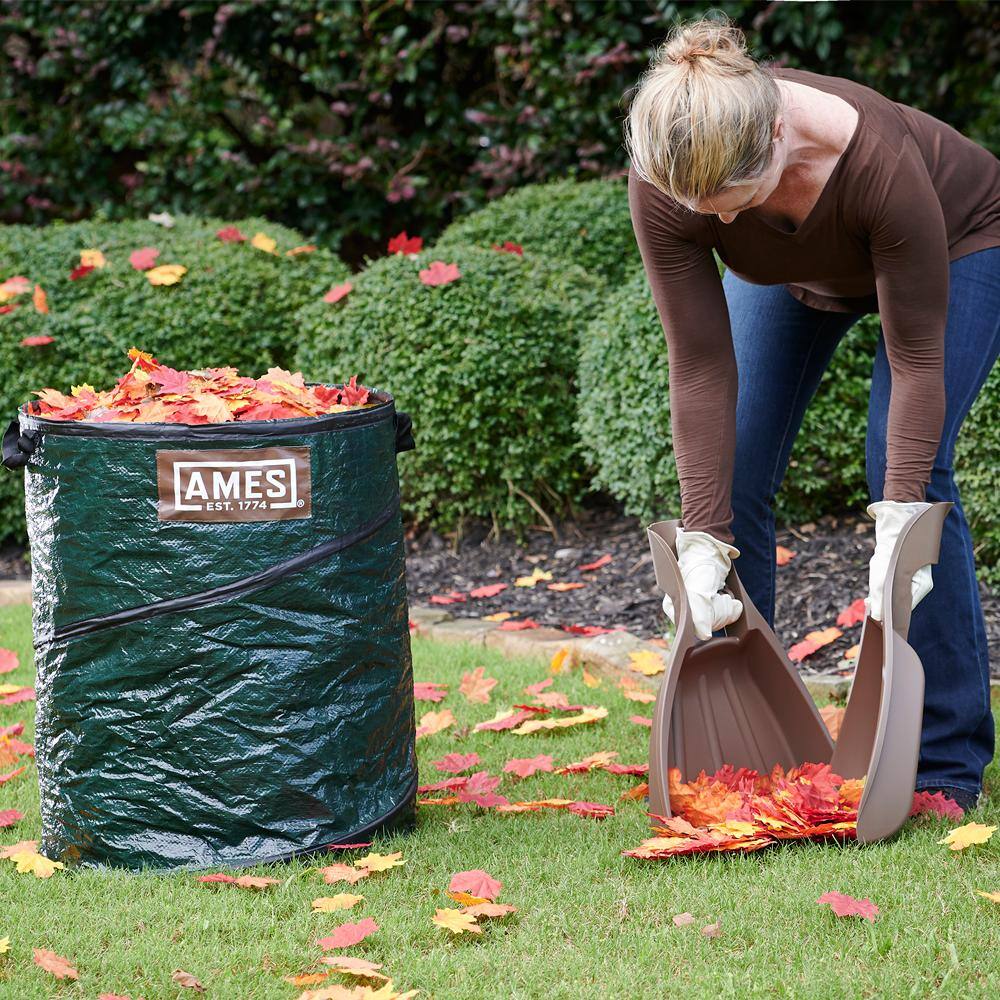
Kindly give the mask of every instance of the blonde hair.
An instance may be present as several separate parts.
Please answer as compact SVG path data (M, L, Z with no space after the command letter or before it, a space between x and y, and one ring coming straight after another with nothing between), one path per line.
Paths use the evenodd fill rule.
M679 23L659 48L637 86L625 124L625 145L637 175L680 203L714 196L724 188L759 177L771 162L773 127L782 105L780 91L771 73L748 54L744 33L726 18Z

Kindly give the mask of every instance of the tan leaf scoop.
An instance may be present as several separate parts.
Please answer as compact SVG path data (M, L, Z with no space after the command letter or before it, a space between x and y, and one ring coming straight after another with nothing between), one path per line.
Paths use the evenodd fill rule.
M669 817L669 769L678 767L682 780L692 780L703 770L711 774L726 764L767 773L778 763L787 770L806 762L832 762L834 771L848 778L868 777L859 809L858 840L869 841L892 835L905 820L911 806L922 722L923 674L919 659L905 640L910 616L910 588L913 572L922 565L936 562L941 529L950 504L935 504L905 525L891 558L886 582L885 629L869 617L864 625L855 681L842 725L836 753L816 706L780 643L745 591L734 568L730 573L725 588L743 604L743 615L720 636L702 642L696 638L675 551L676 521L657 522L647 528L658 586L671 597L676 615L675 635L655 707L650 743L649 806L651 813Z

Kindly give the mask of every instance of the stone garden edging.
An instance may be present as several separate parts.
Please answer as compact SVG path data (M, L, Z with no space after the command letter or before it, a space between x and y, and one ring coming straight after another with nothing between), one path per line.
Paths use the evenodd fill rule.
M627 681L632 686L643 686L656 690L660 678L649 678L629 668L631 652L651 651L662 657L667 653L663 647L622 630L591 637L577 637L555 628L545 627L513 631L501 629L499 623L471 617L457 618L440 608L428 606L410 606L410 619L415 625L414 634L441 642L459 642L500 650L504 655L531 658L548 663L561 648L569 648L569 663L583 667L615 684ZM822 699L846 697L850 684L849 679L802 672L803 679L813 697Z

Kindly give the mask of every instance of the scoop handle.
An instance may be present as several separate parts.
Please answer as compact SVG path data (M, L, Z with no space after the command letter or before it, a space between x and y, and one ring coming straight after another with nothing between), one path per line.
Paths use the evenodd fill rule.
M674 609L675 640L692 645L696 640L692 617L683 579L675 553L676 531L680 524L680 520L669 520L650 524L647 529L653 560L656 583L670 598Z
M912 613L912 579L915 572L923 566L938 563L941 536L945 519L953 506L952 502L936 502L926 509L914 515L903 527L896 541L887 569L883 594L883 606L884 626L887 633L890 629L906 642ZM890 599L886 600L884 595L892 593Z

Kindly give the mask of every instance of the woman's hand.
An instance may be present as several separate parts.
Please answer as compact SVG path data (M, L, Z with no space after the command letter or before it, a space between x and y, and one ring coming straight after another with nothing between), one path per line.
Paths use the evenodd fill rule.
M676 531L676 551L697 638L709 640L713 632L736 621L743 612L742 603L728 594L720 593L731 568L731 559L739 556L739 550L733 546L718 540L706 532L684 530L679 527ZM664 595L663 610L675 622L674 610L669 595Z
M865 604L871 617L878 621L883 621L883 590L889 562L895 543L903 528L914 515L928 509L932 504L924 502L900 502L883 500L869 505L866 511L875 519L876 545L869 566L869 593ZM912 578L912 608L916 606L933 588L930 564L917 569Z

